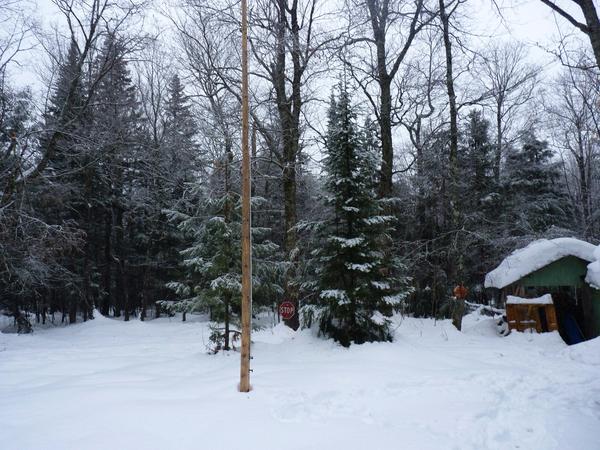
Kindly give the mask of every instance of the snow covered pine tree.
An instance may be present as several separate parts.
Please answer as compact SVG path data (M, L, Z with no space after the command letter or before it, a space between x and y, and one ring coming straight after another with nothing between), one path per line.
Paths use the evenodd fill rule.
M404 268L398 259L390 255L391 239L389 235L394 216L383 215L383 202L376 199L378 152L368 126L362 131L357 129L356 118L346 86L340 86L338 99L333 94L330 106L324 166L326 173L325 185L327 190L325 205L328 211L328 217L317 225L317 241L313 251L311 264L314 268L316 279L314 292L301 310L304 325L318 324L320 332L333 338L344 346L348 346L352 343L391 340L390 317L400 305L410 291L408 278L403 276Z
M180 300L174 304L167 302L160 302L163 308L169 308L184 315L189 312L202 312L209 311L212 321L209 351L216 353L221 350L230 350L240 331L233 326L238 325L241 303L241 197L234 189L238 186L237 180L232 180L233 153L225 152L220 161L219 168L211 175L215 189L213 194L220 192L220 196L209 197L192 214L170 211L171 218L179 221L179 229L194 242L191 246L181 252L184 258L182 264L184 271L183 279L168 283L167 286L176 292ZM264 305L263 297L271 298L274 290L279 297L283 292L280 279L284 270L282 264L274 259L279 246L264 238L270 229L252 227L254 306ZM202 189L201 184L197 184L194 189ZM253 202L263 201L254 197Z

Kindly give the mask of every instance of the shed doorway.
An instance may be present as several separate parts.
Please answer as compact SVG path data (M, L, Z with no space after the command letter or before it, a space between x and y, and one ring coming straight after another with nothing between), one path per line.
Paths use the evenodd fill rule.
M570 345L576 344L585 340L584 334L585 326L584 313L582 303L577 294L577 290L567 286L561 286L558 291L553 292L552 296L555 307L558 324L559 332L564 341Z

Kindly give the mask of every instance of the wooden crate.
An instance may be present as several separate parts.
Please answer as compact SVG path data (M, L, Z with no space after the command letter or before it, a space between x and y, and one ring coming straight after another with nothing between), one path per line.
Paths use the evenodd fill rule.
M555 309L553 304L506 304L506 310L508 323L511 330L524 331L534 329L539 333L548 331L554 331L558 330L558 326ZM543 325L541 319L541 310L544 310L546 318L547 329L543 329Z

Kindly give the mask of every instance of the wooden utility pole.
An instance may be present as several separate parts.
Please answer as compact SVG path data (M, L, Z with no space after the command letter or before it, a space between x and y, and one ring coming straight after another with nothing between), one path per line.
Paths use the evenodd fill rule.
M240 381L239 388L240 392L250 392L250 381L249 377L250 369L251 318L252 299L251 262L251 210L250 197L251 193L250 176L249 131L249 112L248 79L247 14L247 0L241 0L242 28L242 157L242 290L241 323L242 327Z

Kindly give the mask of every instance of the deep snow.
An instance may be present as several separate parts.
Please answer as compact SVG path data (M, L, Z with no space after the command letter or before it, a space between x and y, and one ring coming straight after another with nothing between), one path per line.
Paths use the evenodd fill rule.
M587 272L585 281L597 289L600 289L600 244L595 250L593 255L595 260L587 266Z
M58 329L41 330L31 335L0 335L0 448L4 450L51 449L378 449L559 449L588 450L600 449L600 338L567 348L556 332L540 335L513 333L504 339L495 333L494 320L473 314L465 318L463 334L456 331L448 321L397 319L396 342L360 345L345 349L305 331L295 333L281 325L254 333L252 392L243 395L236 390L239 368L239 353L207 355L204 345L209 333L205 322L162 319L146 322L120 322L98 316L94 321Z
M541 296L536 298L523 298L516 296L508 295L506 300L506 304L520 305L527 304L533 304L544 305L553 304L553 302L551 294L545 294Z

